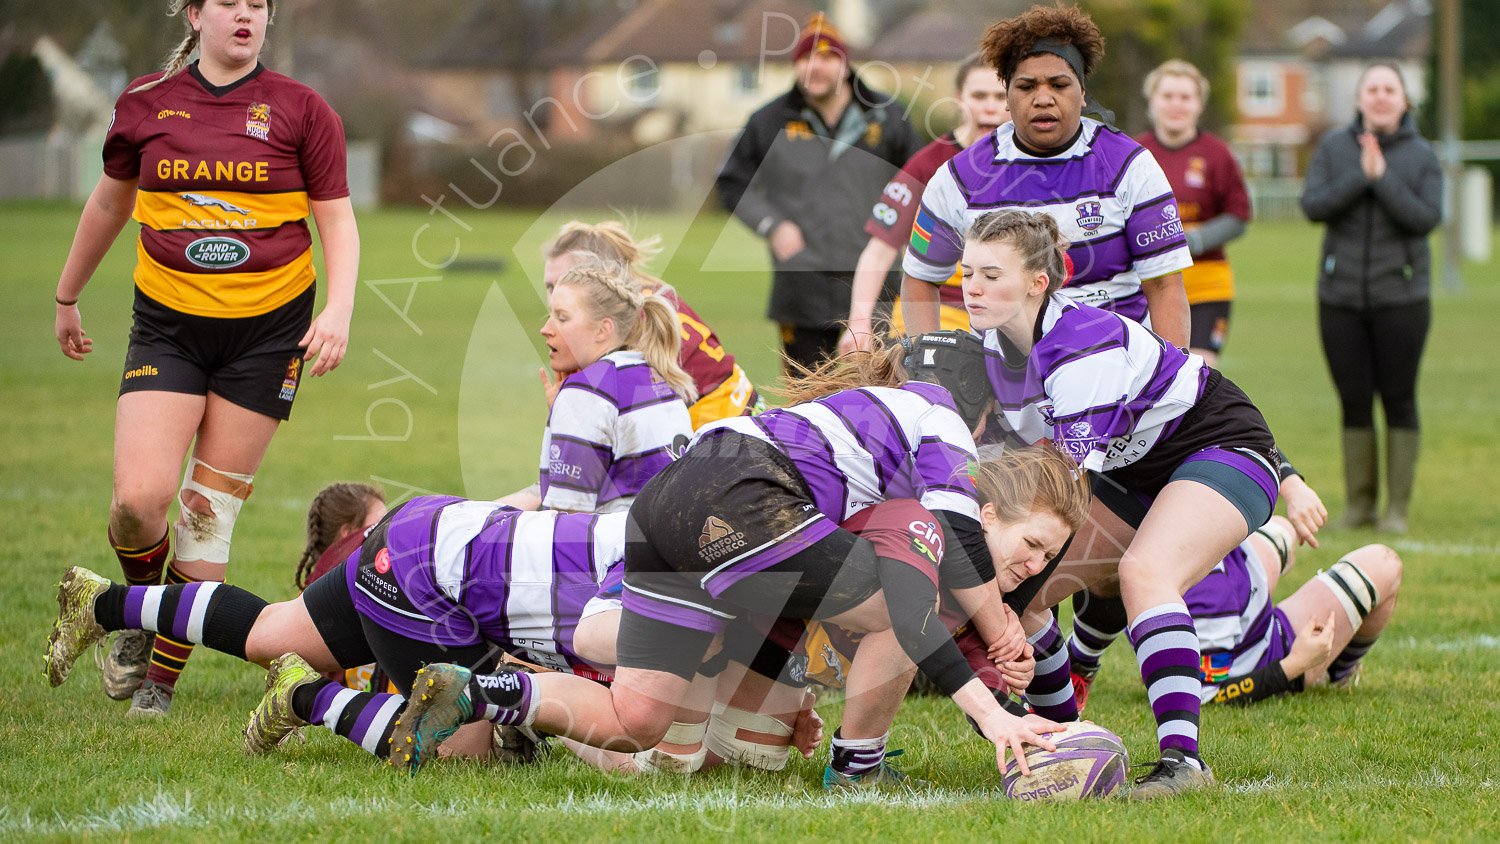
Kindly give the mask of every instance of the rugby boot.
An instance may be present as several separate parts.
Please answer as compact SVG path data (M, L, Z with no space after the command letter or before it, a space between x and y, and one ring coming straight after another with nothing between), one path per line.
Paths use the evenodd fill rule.
M473 717L474 705L467 688L473 671L458 665L440 663L425 666L418 670L407 705L395 722L388 761L391 766L414 775L421 766L437 756L437 748Z
M527 727L516 727L495 724L492 731L491 761L503 764L528 764L537 760L544 748L545 736L537 733Z
M91 645L100 640L106 632L95 620L94 603L111 585L108 580L86 569L75 566L69 568L59 584L57 597L59 613L49 637L47 653L44 658L44 671L51 686L56 687L65 681L78 657Z
M879 791L910 791L925 790L931 788L931 783L906 774L890 764L888 760L905 753L901 748L886 753L881 762L874 768L862 774L848 775L835 771L831 764L825 767L822 783L825 790L833 791L873 789Z
M1201 769L1188 760L1181 751L1169 748L1163 751L1161 757L1147 774L1136 781L1128 796L1131 801L1142 801L1175 796L1181 793L1211 786L1215 781L1211 771L1205 764Z
M293 712L293 698L298 687L322 679L322 675L297 654L288 653L272 661L267 671L265 695L250 716L250 720L244 730L244 751L250 755L264 755L295 734L300 735L300 728L309 724Z
M1074 671L1069 673L1080 718L1084 712L1091 687L1096 675L1092 673L1082 673Z
M133 693L131 706L127 712L127 717L141 718L150 718L163 717L169 714L174 692L172 688L146 680L138 690Z
M116 637L100 665L102 671L103 687L107 696L115 700L129 700L141 687L149 666L150 656L155 639L154 633L142 630L128 630L122 632Z
M1376 512L1378 469L1377 447L1375 431L1371 428L1345 428L1342 432L1342 445L1346 494L1346 508L1337 525L1340 529L1361 529L1373 526L1376 521Z

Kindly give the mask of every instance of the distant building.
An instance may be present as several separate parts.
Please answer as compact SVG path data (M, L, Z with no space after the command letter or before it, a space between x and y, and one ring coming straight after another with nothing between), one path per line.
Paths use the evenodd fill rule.
M1413 102L1420 107L1427 97L1426 71L1431 42L1432 9L1429 0L1261 0L1255 4L1254 25L1247 27L1236 65L1236 122L1228 133L1249 177L1292 177L1300 174L1307 148L1328 128L1346 123L1353 118L1358 75L1370 62L1387 61L1401 66Z

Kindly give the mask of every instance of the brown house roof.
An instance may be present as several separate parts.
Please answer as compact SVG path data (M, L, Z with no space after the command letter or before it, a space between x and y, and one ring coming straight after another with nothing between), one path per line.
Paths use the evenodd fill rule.
M982 3L966 2L950 2L925 6L887 28L859 58L902 63L959 61L977 51L983 34L992 23L1026 11L1036 0L990 0Z
M796 38L796 29L811 11L810 5L799 0L647 0L606 32L584 51L583 57L588 64L622 61L632 56L645 55L659 62L697 62L705 50L712 51L716 61L746 62L760 60L763 25L769 50L781 49ZM789 60L789 52L773 57Z

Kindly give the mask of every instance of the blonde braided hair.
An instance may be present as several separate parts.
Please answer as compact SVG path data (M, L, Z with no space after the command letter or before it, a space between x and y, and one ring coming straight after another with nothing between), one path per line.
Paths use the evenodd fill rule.
M170 0L167 14L169 18L181 15L186 34L168 57L162 68L162 76L157 79L132 88L127 93L137 93L149 90L163 83L183 70L198 47L201 33L194 29L184 13L188 8L202 9L207 0ZM274 18L274 0L266 0L268 15L268 25Z
M649 293L667 286L663 280L647 272L643 266L661 253L661 237L656 235L640 240L635 239L624 224L618 221L609 220L594 224L573 220L562 225L556 238L544 248L545 258L552 259L575 253L589 253L603 260L617 262L624 265L635 280Z
M679 363L681 341L675 308L662 296L645 293L638 281L621 262L606 261L593 254L574 252L580 259L556 284L579 288L585 307L593 319L612 319L619 335L624 338L623 347L640 352L652 370L666 382L677 395L690 404L698 400L695 382Z

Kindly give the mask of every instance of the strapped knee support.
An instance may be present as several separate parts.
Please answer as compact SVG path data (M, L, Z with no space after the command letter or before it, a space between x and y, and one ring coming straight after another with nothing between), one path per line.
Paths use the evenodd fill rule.
M633 755L637 769L644 773L665 773L690 774L702 769L708 751L705 743L705 735L708 729L708 722L693 724L674 722L663 737L662 742L677 745L701 744L699 749L691 754L672 753L656 748L641 751Z
M784 769L790 754L790 739L793 733L792 727L771 716L726 706L716 706L705 740L705 747L727 762L768 771L778 771ZM753 732L785 737L787 741L782 744L768 744L741 739L738 734L741 729Z
M223 472L193 457L182 484L182 492L193 491L208 501L211 513L200 513L191 508L179 495L181 504L177 523L175 557L180 560L199 560L212 563L224 564L228 562L233 526L244 503L253 490L253 475Z
M1357 630L1379 602L1377 588L1356 564L1344 558L1326 571L1320 571L1316 578L1328 586L1344 609L1352 627Z
M1288 536L1285 530L1277 522L1269 522L1252 532L1268 540L1278 554L1280 571L1284 574L1288 567L1291 557L1291 548L1295 537Z

